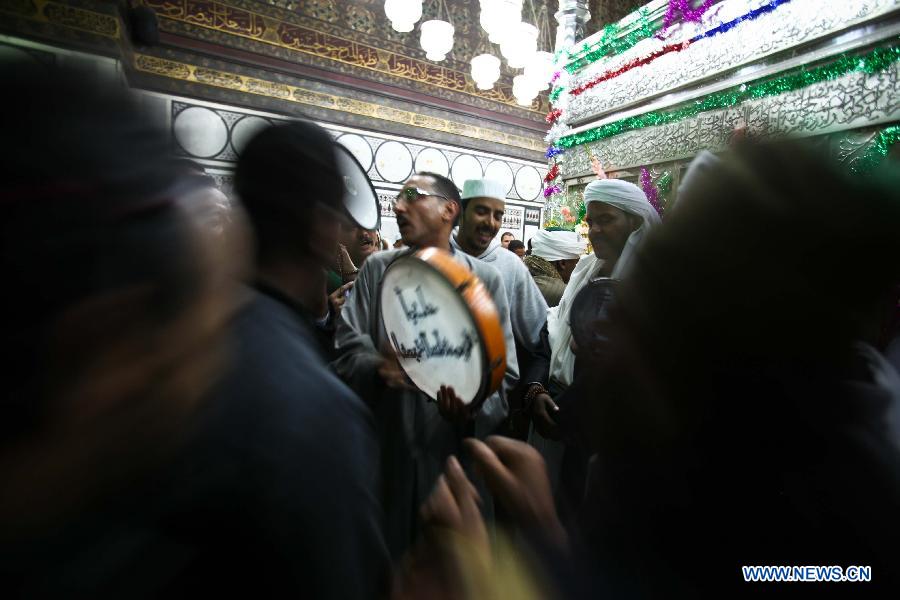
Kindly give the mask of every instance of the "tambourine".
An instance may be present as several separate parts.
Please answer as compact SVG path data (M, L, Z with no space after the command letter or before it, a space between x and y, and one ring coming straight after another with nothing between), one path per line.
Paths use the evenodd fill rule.
M344 191L343 202L347 212L356 225L367 230L375 230L380 229L380 205L377 194L366 172L349 150L339 144L335 144L338 167L341 173L344 184Z
M393 349L401 367L415 386L434 400L442 384L452 386L456 394L464 403L476 406L500 387L506 368L506 346L497 308L488 290L477 276L452 258L448 252L437 248L427 248L396 259L387 269L383 278L380 299L382 321Z

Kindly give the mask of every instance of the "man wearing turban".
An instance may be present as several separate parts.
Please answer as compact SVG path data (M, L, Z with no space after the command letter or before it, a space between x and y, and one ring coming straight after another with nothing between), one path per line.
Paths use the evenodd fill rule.
M551 356L546 388L540 384L533 384L525 396L531 403L532 418L537 435L532 435L532 442L544 455L554 487L558 476L564 448L560 444L549 441L560 437L555 415L560 409L552 398L558 398L574 381L575 354L572 348L572 332L569 319L573 301L580 291L593 279L600 277L620 279L626 276L636 250L645 238L649 230L660 223L659 215L639 187L631 183L614 179L600 179L590 183L585 187L586 220L589 230L588 236L594 252L580 259L572 272L558 306L549 309L547 324Z
M573 231L557 230L539 230L531 239L532 253L523 260L549 307L554 307L558 305L575 266L584 253L586 245L582 237Z

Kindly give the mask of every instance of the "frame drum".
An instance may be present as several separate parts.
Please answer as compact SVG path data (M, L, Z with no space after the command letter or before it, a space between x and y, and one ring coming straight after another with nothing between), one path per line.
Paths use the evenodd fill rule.
M381 315L384 327L401 367L416 387L431 398L436 400L440 385L452 386L456 394L464 403L476 406L500 387L506 368L506 348L498 311L486 287L467 267L455 261L449 253L437 248L426 248L398 258L385 271L380 296Z

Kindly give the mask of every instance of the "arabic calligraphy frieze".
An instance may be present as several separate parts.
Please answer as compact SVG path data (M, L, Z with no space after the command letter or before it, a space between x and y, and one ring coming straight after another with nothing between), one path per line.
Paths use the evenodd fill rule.
M460 85L458 81L465 80L466 87L469 81L461 74L454 75L455 79L445 80L442 87L417 79L391 74L390 68L403 70L402 66L389 65L402 65L402 61L391 63L392 52L382 49L377 49L378 64L372 69L314 54L303 54L302 63L330 71L349 74L355 77L395 86L400 85L404 88L466 105L535 121L542 120L548 106L546 94L538 96L533 105L540 108L536 111L508 104L510 86L497 86L492 90L478 91L479 96L471 94L467 86L464 91L455 89ZM297 51L280 44L272 44L242 36L226 35L212 29L200 28L181 21L171 21L162 19L160 28L170 34L193 38L258 54L262 54L288 61L298 62ZM441 74L440 67L434 67L432 79ZM434 93L437 86L440 94Z
M110 38L118 38L120 31L118 19L112 15L94 11L49 0L17 0L0 4L0 12L12 14L34 21L48 23Z
M489 101L488 106L492 103L500 103L529 116L545 112L543 97L535 106L535 110L523 109L517 105L510 85L499 84L489 91L479 91L467 73L407 56L395 51L380 48L308 27L213 0L142 0L143 4L155 10L160 18L160 28L171 33L198 36L199 32L190 27L198 27L216 34L228 34L224 37L199 36L220 43L233 45L235 36L261 44L303 54L307 57L337 62L350 67L376 72L382 75L439 88ZM271 49L256 49L271 54Z
M715 151L725 149L736 128L746 128L747 135L759 139L787 136L811 136L853 129L899 120L900 116L900 68L896 63L891 69L872 74L856 73L776 96L754 100L727 109L705 113L680 122L632 131L596 142L575 147L566 152L563 166L565 177L590 172L590 154L600 157L608 171L690 157L705 149Z
M285 23L279 23L277 30L279 45L323 57L364 68L375 69L379 63L378 48L335 37L325 33ZM434 83L433 79L427 77L421 78L430 83Z
M212 68L192 65L174 60L136 53L134 57L134 68L138 71L187 82L198 83L225 89L337 111L481 140L486 140L532 151L543 151L543 142L537 136L530 138L496 130L458 122L366 101L344 97Z

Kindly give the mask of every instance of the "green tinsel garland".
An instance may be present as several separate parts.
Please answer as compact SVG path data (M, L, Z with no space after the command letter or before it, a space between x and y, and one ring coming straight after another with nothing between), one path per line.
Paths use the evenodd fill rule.
M809 69L805 67L794 73L770 80L737 87L707 96L681 108L668 111L655 111L609 123L596 128L562 137L555 143L556 147L567 148L608 138L630 131L677 122L707 111L731 107L751 99L774 96L793 91L824 81L835 79L852 72L875 73L888 68L900 58L900 45L884 48L879 48L861 56L843 55L831 63Z
M888 153L891 147L900 140L900 125L895 125L882 130L875 138L864 154L858 160L853 162L851 168L851 172L858 174L864 174L870 172L880 165Z
M663 173L655 183L661 194L665 194L669 192L671 188L672 181L672 177L671 173L667 171Z
M642 8L639 11L639 26L632 32L620 38L622 28L615 24L610 24L604 27L601 39L593 45L584 45L579 51L569 54L570 58L579 57L564 67L569 73L573 73L583 67L602 58L607 55L616 55L624 52L643 40L653 36L661 29L662 24L652 24L649 20L646 9Z

